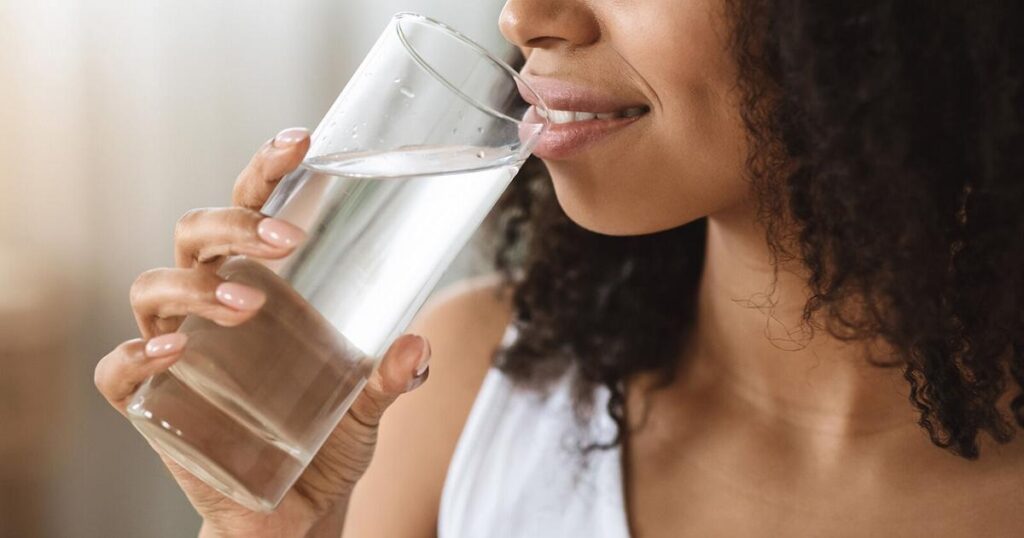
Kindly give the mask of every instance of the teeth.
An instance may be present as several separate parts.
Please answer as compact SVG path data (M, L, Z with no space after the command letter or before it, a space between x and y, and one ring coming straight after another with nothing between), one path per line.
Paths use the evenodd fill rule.
M559 124L565 123L569 123L575 121L575 112L571 111L567 111L555 110L551 109L553 110L549 110L548 116L552 123Z
M582 121L587 121L596 119L600 120L604 120L622 117L636 117L641 115L646 111L646 107L632 107L618 112L598 113L575 111L567 111L550 109L546 111L537 107L537 112L542 118L546 118L555 124L561 124Z

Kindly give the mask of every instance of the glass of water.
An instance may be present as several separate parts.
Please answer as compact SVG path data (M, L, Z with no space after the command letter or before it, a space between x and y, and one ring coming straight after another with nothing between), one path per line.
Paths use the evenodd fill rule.
M420 15L405 13L395 16L311 137L311 148L300 168L282 180L261 211L305 229L308 241L281 263L264 263L244 257L230 258L218 271L223 278L262 289L268 298L257 316L237 327L225 328L193 315L178 329L190 336L181 360L167 371L144 382L128 405L129 418L147 439L192 473L247 508L271 511L289 490L355 399L391 342L404 331L448 265L482 221L521 166L545 126L542 101L510 66L449 27Z

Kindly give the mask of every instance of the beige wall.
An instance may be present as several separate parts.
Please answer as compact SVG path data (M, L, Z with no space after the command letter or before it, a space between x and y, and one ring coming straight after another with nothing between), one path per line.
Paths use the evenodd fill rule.
M40 453L50 479L45 482L47 535L80 537L193 536L198 522L139 435L101 400L92 387L92 368L98 358L120 341L134 336L135 330L126 302L127 288L137 272L171 262L171 231L177 216L190 207L225 204L234 177L257 146L281 128L296 125L314 126L392 13L411 9L440 18L493 46L501 42L495 27L500 1L409 0L403 1L343 0L268 2L241 0L0 0L0 311L24 297L27 286L35 285L61 295L49 301L46 331L72 335L71 352L51 364L39 359L40 367L53 368L52 384L39 389L68 395L52 419L55 457L50 464ZM475 269L471 253L447 277L448 281Z

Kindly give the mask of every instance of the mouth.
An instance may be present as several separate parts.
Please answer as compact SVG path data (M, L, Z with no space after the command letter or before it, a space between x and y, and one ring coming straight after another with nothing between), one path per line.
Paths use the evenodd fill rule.
M635 98L622 96L607 90L550 78L528 77L527 82L535 92L520 84L520 92L524 100L533 105L523 120L538 122L548 119L549 126L539 138L533 149L534 155L545 160L564 160L581 154L597 142L645 117L652 110L647 103ZM546 109L540 103L547 104Z
M547 111L543 109L537 109L537 113L540 117L548 119L552 125L559 125L582 121L603 120L638 117L646 113L648 109L642 106L636 106L613 112L592 112L568 110L559 110L551 109Z

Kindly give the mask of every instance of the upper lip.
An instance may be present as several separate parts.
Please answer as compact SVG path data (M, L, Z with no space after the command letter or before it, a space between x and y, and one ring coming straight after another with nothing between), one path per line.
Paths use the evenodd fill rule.
M525 101L535 106L545 105L549 109L569 111L599 113L613 113L636 107L650 108L647 103L634 99L619 96L607 91L583 84L553 78L522 75L529 87L525 87L517 80L519 91ZM542 103L538 102L538 95ZM533 89L536 93L532 92L529 88Z

